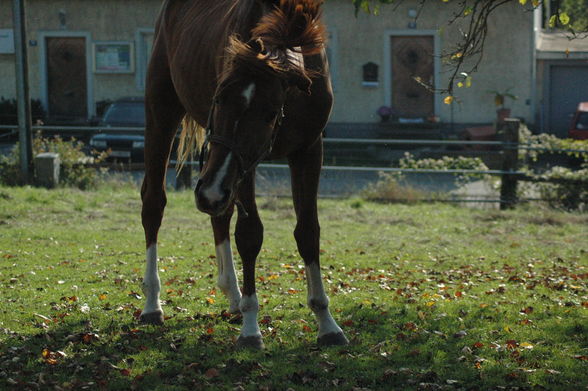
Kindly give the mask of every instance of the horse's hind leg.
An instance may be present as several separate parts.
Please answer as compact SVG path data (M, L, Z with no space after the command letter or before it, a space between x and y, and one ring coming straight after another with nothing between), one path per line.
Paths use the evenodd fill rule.
M142 207L142 223L144 228L147 248L146 259L146 268L143 283L143 291L146 297L146 303L140 318L143 323L163 324L163 313L159 300L160 284L157 265L157 238L166 203L165 180L169 157L176 130L185 112L179 101L173 86L164 52L161 48L156 46L153 53L163 53L158 56L153 56L150 63L146 89L145 170L145 175L141 189Z
M230 241L230 223L234 208L233 204L223 215L211 218L212 225L214 234L216 257L218 268L218 277L217 284L220 289L227 297L229 301L229 312L234 313L239 313L239 305L241 298L241 293L239 289L236 275Z
M342 331L333 318L328 308L329 300L324 289L321 277L319 257L320 249L320 229L317 210L317 198L319 179L322 162L322 140L318 140L314 145L307 150L295 154L289 157L289 164L291 172L293 200L297 218L297 223L294 233L298 249L305 263L305 267L308 293L308 305L316 316L319 324L318 345L343 345L349 342Z

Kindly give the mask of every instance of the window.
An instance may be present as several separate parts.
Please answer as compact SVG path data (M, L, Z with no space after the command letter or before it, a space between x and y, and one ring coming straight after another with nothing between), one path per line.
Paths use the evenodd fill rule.
M136 86L139 91L144 91L148 65L152 50L153 45L154 33L153 29L142 28L137 30L136 35L136 54L137 58L136 65Z

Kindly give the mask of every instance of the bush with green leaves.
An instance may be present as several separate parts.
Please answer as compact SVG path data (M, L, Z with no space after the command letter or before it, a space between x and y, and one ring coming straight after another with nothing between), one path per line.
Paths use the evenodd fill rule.
M588 203L588 140L562 139L550 134L533 135L526 127L521 127L520 141L525 147L520 149L519 158L525 163L521 169L528 176L536 181L535 186L541 198L547 201L549 205L555 208L562 208L568 210L586 210ZM548 154L561 154L575 160L581 169L558 166L551 167L543 172L532 169L532 164L537 161L540 156Z
M416 159L413 155L408 152L405 152L404 157L399 160L399 168L406 169L429 169L442 171L453 170L466 170L487 171L488 168L484 162L479 158L466 157L460 156L456 157L444 156L439 159L428 158L422 159ZM469 173L465 173L460 173L456 175L456 181L460 186L474 180L487 178L487 174Z
M431 198L431 195L421 190L407 184L402 180L403 178L402 174L398 172L387 173L379 172L379 180L369 185L362 191L361 196L365 200L377 202L396 203L415 203L422 200Z
M547 201L550 206L557 208L562 208L568 210L587 210L588 202L588 164L584 164L582 168L578 170L572 170L568 168L556 166L545 172L538 175L539 179L546 180L538 183L538 188L541 198Z
M61 162L60 179L60 184L64 186L70 186L85 190L92 188L96 186L99 178L98 171L93 167L88 166L89 163L98 163L105 159L106 154L94 152L89 156L84 152L84 143L78 140L74 139L67 141L58 136L52 138L42 137L39 133L34 137L32 146L33 156L46 152L58 153ZM20 162L19 145L18 142L8 156L0 156L0 183L11 186L17 186L25 184L20 171Z
M379 173L379 180L365 189L362 193L363 198L373 201L398 202L411 203L417 202L421 200L442 200L448 197L444 194L436 192L427 191L416 188L406 183L406 177L404 173L399 171L390 173ZM407 170L414 169L422 169L443 171L452 170L467 170L486 171L489 169L480 158L460 157L453 157L445 156L439 159L428 158L424 159L417 159L407 151L402 159L399 160L398 168ZM456 184L463 185L477 179L489 179L488 174L466 173L456 173L455 180Z

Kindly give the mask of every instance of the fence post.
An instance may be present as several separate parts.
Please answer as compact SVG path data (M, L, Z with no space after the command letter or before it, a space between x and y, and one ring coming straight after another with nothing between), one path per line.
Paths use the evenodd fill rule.
M60 178L60 164L61 164L59 155L56 153L47 152L49 153L42 153L37 155L34 160L36 179L37 184L49 188L54 188L59 184Z
M518 180L517 176L507 173L513 173L518 171L519 164L518 159L518 152L519 134L520 120L511 118L507 118L502 125L500 134L502 141L506 144L503 148L503 154L502 171L509 172L501 175L500 202L500 210L513 209L517 202L517 188Z
M18 122L20 150L20 165L22 177L26 183L32 182L33 178L32 126L29 87L27 35L25 4L24 0L13 0L13 18L15 50L15 64Z
M192 167L190 164L186 164L182 167L181 171L176 173L176 184L175 186L176 190L190 189L192 185ZM185 163L190 163L189 161Z

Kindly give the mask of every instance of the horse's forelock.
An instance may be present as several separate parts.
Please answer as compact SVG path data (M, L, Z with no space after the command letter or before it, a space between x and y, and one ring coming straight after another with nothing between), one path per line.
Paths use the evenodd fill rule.
M293 74L306 76L306 72L301 61L292 55L292 50L280 48L267 49L265 44L261 39L253 40L249 43L242 42L237 36L234 35L229 38L229 42L226 51L227 52L225 72L221 77L221 84L225 84L230 83L232 78L247 77L247 75L261 76L266 75L275 76L287 79L291 78Z
M298 59L300 54L316 54L322 50L326 42L326 28L320 19L322 2L317 0L280 0L278 5L261 17L258 23L251 31L251 39L248 43L243 41L236 35L230 36L226 50L226 63L225 70L221 77L221 82L229 82L234 78L243 77L247 74L258 75L268 74L291 80L295 79L302 80L310 79L313 75L304 69L303 62Z
M253 38L261 38L266 45L270 47L289 49L300 47L304 54L313 54L319 52L326 42L326 28L320 19L322 2L315 0L281 0L279 5L269 12L265 14L257 25L252 31Z

